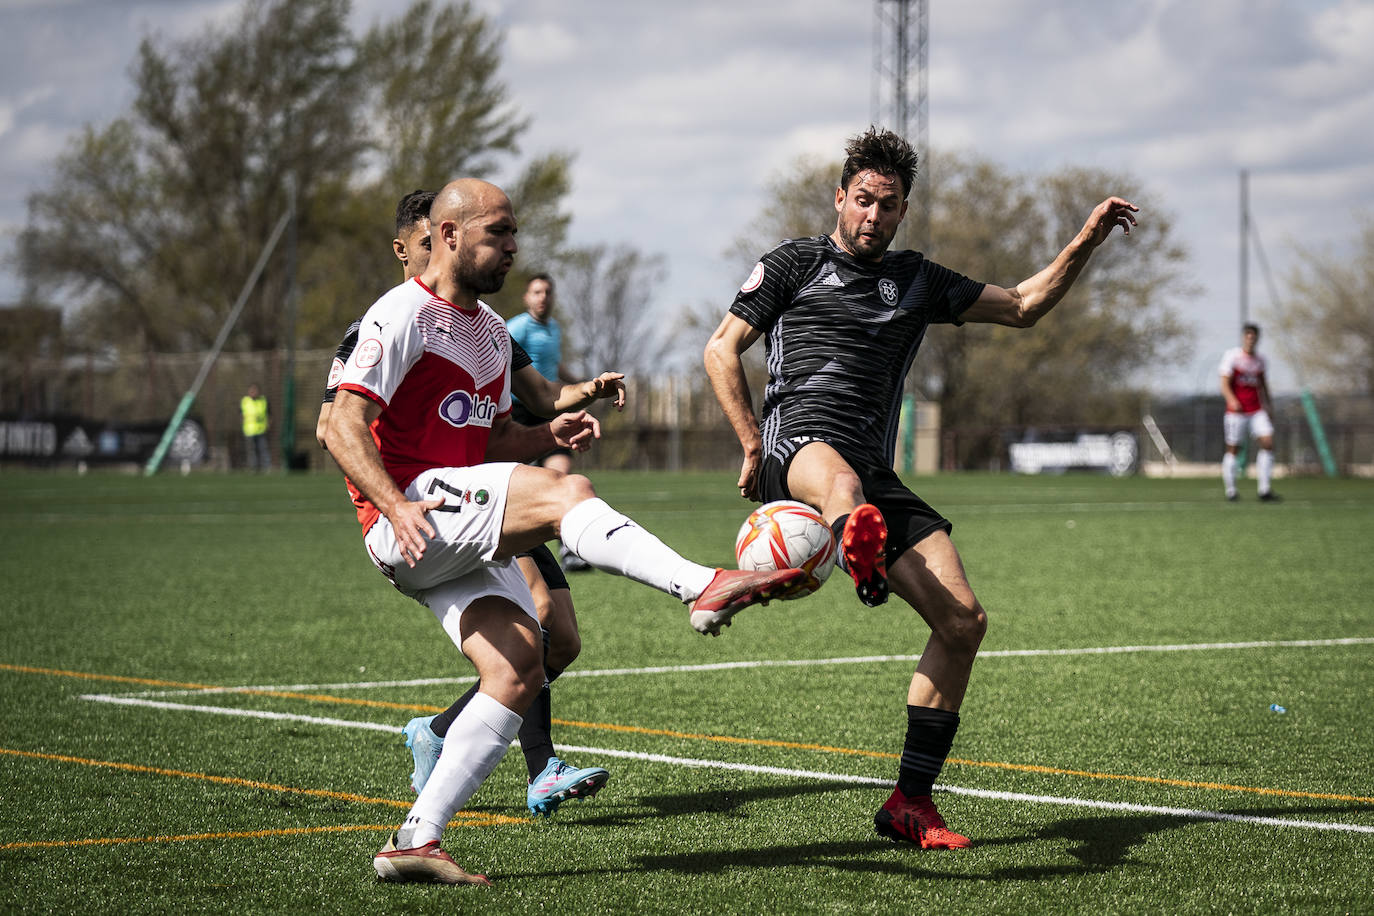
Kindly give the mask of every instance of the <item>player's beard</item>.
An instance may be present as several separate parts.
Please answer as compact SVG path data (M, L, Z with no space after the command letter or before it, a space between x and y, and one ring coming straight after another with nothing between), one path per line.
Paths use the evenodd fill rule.
M851 231L842 221L837 227L842 242L845 248L859 258L870 260L880 260L895 236L895 228L893 233L884 237L879 232L879 240L866 239L856 232Z
M484 269L478 267L465 251L459 254L455 278L460 288L467 290L479 296L494 293L501 289L509 269L509 263L502 261L492 268Z

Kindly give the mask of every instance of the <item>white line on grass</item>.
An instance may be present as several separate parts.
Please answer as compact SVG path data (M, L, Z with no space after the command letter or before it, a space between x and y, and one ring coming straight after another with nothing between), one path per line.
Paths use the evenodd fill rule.
M1374 834L1374 826L1241 815L1206 810L1144 805L1076 798L995 791L938 784L935 788L939 791L993 800L1022 802L1174 816L1182 818L1293 828ZM892 780L846 774L681 757L587 746L561 745L563 750L603 757L614 757L679 766L719 769L793 778L803 778L870 786L892 787ZM302 722L310 724L401 733L394 724L368 722L254 710L164 702L132 697L89 693L80 699L169 710Z
M1119 646L1051 649L992 650L979 652L979 659L1048 656L1067 656L1276 648L1303 648L1366 645L1374 644L1374 637L1348 637L1348 638ZM596 677L698 672L777 667L802 667L908 661L919 661L920 655L875 655L869 656L790 660L758 660L670 666L653 666L565 671L559 678ZM402 680L316 684L237 686L132 692L127 696L178 696L262 692L292 692L470 684L477 680L473 677L450 677Z

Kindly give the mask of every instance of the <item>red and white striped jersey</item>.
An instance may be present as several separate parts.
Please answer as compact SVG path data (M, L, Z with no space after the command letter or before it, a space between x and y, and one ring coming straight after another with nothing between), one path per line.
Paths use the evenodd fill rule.
M1240 403L1242 413L1250 414L1260 410L1262 406L1260 390L1265 377L1265 361L1259 354L1248 354L1239 346L1226 351L1220 365L1220 375L1230 379L1233 392Z
M370 429L388 473L402 491L418 474L436 467L465 467L483 463L493 420L510 412L511 342L502 317L482 302L473 310L465 310L435 294L416 278L397 286L378 299L360 321L357 344L344 366L338 388L367 397L384 408ZM349 480L348 486L365 532L376 521L380 513Z

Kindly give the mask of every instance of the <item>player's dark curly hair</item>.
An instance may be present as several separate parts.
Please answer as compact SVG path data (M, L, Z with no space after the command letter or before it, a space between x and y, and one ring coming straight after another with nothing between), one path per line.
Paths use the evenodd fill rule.
M395 216L395 229L398 237L406 230L421 220L429 218L432 205L437 196L437 192L418 189L404 196L397 204Z
M871 126L864 134L850 139L845 148L846 156L841 175L840 187L847 190L850 182L855 176L865 171L871 170L885 176L897 178L903 186L903 200L908 196L917 172L917 153L905 139L892 131Z

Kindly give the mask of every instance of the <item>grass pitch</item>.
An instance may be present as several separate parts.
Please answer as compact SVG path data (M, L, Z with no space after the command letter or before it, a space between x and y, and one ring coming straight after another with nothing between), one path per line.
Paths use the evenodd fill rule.
M593 801L565 804L550 821L528 818L522 757L511 752L446 834L445 845L462 865L492 877L492 889L384 886L373 879L369 857L408 808L410 759L398 729L411 715L441 709L470 682L471 670L425 609L398 595L368 564L339 477L139 477L6 472L0 479L3 584L0 716L0 910L63 913L471 912L646 913L1370 912L1374 893L1374 562L1374 482L1283 480L1284 504L1223 503L1218 481L955 475L916 480L914 489L955 521L954 537L991 622L938 801L951 826L975 839L967 852L924 852L877 838L870 822L896 772L907 683L927 629L901 602L865 609L840 575L812 598L745 611L719 640L699 637L671 598L600 572L571 575L584 644L581 659L554 687L555 740L571 762L606 765L612 781ZM748 510L728 475L596 474L599 493L694 560L730 565L734 533Z

